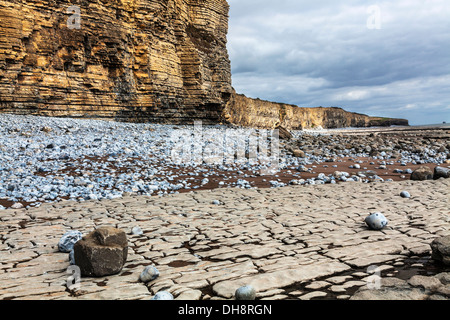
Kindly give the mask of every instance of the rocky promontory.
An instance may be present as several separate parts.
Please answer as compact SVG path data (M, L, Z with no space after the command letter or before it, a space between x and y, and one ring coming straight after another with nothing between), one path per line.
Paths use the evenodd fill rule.
M341 108L331 107L306 108L288 104L278 103L257 99L248 98L244 95L234 93L223 112L224 118L229 122L245 126L272 129L281 126L290 130L296 130L320 128L325 128L330 129L334 128L357 127L383 127L395 125L408 126L409 124L408 120L377 117L371 117L363 114L348 112Z

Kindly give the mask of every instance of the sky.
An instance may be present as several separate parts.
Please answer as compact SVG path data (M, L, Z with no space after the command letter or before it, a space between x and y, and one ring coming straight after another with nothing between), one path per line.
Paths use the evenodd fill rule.
M409 119L411 125L450 123L450 0L398 0L394 1L328 0L228 0L230 7L229 31L227 44L232 68L232 83L237 92L253 98L298 105L302 107L341 107L348 111L362 113L366 115Z

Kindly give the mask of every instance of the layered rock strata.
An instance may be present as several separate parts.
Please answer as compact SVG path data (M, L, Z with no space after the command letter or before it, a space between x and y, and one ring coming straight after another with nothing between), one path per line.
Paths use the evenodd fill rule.
M223 106L231 93L231 72L226 46L229 7L226 0L180 0L158 1L138 0L62 1L9 0L0 2L0 112L54 116L87 117L132 121L181 122L198 118L217 122Z

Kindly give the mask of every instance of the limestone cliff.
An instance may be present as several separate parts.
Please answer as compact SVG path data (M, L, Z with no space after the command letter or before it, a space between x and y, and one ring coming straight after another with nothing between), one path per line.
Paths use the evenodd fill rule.
M348 112L340 108L303 108L297 106L249 98L244 95L233 93L223 112L223 118L228 122L245 126L264 128L274 128L281 126L287 129L294 130L308 129L321 127L326 128L361 127L403 125L408 125L408 121L403 119L396 119L376 117L371 117L363 114Z
M52 116L91 117L135 121L182 122L198 118L205 120L217 121L231 91L231 71L226 47L229 5L225 0L74 0L70 1L38 0L0 0L0 112L9 112ZM74 11L67 11L70 6L79 7L79 15ZM79 29L74 23L79 16Z

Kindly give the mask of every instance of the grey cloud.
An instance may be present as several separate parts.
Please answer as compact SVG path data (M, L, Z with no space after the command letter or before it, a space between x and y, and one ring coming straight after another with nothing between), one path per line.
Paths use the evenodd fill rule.
M411 91L422 93L427 96L410 95L407 89L389 93L377 92L376 88L403 83L410 83L414 79L429 79L432 83L450 74L450 18L450 5L440 0L424 3L417 0L412 1L378 2L381 9L381 30L368 30L366 23L369 16L367 9L370 4L366 1L302 1L230 0L231 9L230 16L229 50L232 63L233 83L238 92L264 99L309 106L345 104L344 108L365 113L376 111L381 115L393 113L392 104L401 113L404 106L416 104L425 105L430 114L441 112L435 121L443 119L449 110L444 107L450 105L450 94L439 91L442 86L440 82L425 89L421 87L426 81L419 82L419 89L411 87ZM335 92L351 92L357 87L371 91L371 95L357 95L348 101L331 100L340 95ZM424 119L414 115L413 123ZM403 111L413 114L412 108ZM449 81L443 85L450 87Z

